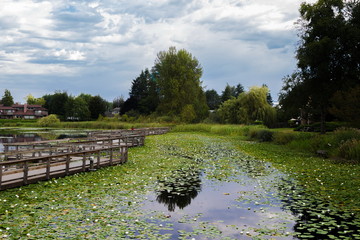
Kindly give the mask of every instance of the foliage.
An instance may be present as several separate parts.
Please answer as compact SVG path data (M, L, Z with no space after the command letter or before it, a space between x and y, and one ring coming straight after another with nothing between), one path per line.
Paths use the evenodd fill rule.
M194 109L193 105L189 104L184 106L182 111L181 114L181 120L186 123L190 123L194 121L196 117L196 113Z
M345 159L356 162L356 163L360 163L360 140L358 139L348 139L348 140L342 143L341 144L339 147L339 156Z
M41 106L45 105L46 102L44 98L43 97L39 98L36 98L32 95L30 94L26 96L25 99L27 103L27 104L32 105L41 105Z
M312 124L306 125L301 125L299 126L294 129L296 131L313 132L321 132L321 123L319 122L317 122ZM344 123L338 122L326 122L324 125L324 127L327 132L329 131L331 132L336 130L336 129L341 127L344 126Z
M244 92L244 89L242 85L240 84L239 84L236 86L230 86L228 83L222 93L221 98L221 102L224 102L231 99L232 98L237 98L240 94Z
M155 111L159 103L159 98L157 82L153 75L146 68L145 71L142 71L139 77L132 81L132 86L130 92L129 91L130 98L124 102L124 107L121 111L121 113L125 113L132 110L139 112L141 114L149 114Z
M112 104L113 108L118 108L122 109L124 107L124 103L125 101L123 96L118 96L120 97L116 97L113 101Z
M289 143L295 139L295 134L291 132L274 132L273 137L273 142L280 145L284 145Z
M201 66L197 59L184 49L177 51L175 47L170 47L168 51L162 51L158 53L154 68L154 72L160 91L160 102L158 108L158 110L161 114L171 116L180 115L184 107L189 104L193 105L196 115L196 120L199 121L207 117L208 113L208 109L204 92L202 88L200 79L203 71Z
M333 96L331 100L332 105L329 111L332 114L340 120L346 121L351 123L354 125L356 125L360 123L360 85L355 86L357 87L351 88L347 91L337 91Z
M13 98L9 90L6 89L4 92L4 94L0 102L5 106L10 106L14 104Z
M47 109L48 109L49 114L55 114L61 119L63 119L64 118L66 114L65 105L69 97L66 91L63 92L57 91L53 94L48 94L43 96L44 100L45 98L45 103L44 107Z
M263 121L267 125L271 125L275 120L276 111L271 107L267 101L268 87L253 87L247 92L243 92L236 98L231 99L223 103L218 110L218 114L220 118L221 122L225 123L240 124L238 123L247 124L253 123L258 120Z
M85 99L79 96L77 97L70 96L65 104L65 112L66 112L65 116L66 120L73 120L82 121L89 120L90 118L90 111L87 103Z
M324 125L330 104L330 100L336 91L342 91L346 94L352 88L357 85L360 74L359 42L360 24L360 16L359 11L360 7L360 3L356 1L330 0L320 0L313 4L303 3L300 9L301 21L299 21L301 41L297 50L298 67L299 69L295 76L285 79L284 84L283 91L280 96L280 103L283 110L293 114L300 108L316 120L321 122L321 132L325 131Z
M98 115L104 115L107 109L107 102L102 98L98 95L96 96L94 96L90 99L89 106L90 115L91 119L95 120L96 119L100 116Z
M213 90L208 90L205 92L207 104L210 110L214 110L219 108L221 101L220 97L216 91L217 90L211 89Z
M38 125L42 127L49 127L54 126L59 123L60 123L60 121L58 117L54 114L51 114L47 116L39 119L37 122Z

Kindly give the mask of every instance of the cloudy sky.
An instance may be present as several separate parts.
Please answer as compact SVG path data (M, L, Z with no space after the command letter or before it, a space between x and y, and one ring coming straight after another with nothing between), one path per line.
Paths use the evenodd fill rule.
M129 0L97 0L93 1L77 0L0 0L0 97L5 89L9 89L15 100L24 103L24 97L30 94L37 97L59 90L65 91L75 96L81 93L98 94L110 102L116 97L122 95L127 98L131 83L145 68L151 68L159 51L167 50L171 45L179 49L185 49L198 59L204 70L202 79L205 90L214 89L221 93L227 83L233 85L241 83L247 90L250 86L268 84L275 101L282 84L282 77L292 73L296 67L294 56L295 47L298 39L294 24L299 16L298 9L302 0Z

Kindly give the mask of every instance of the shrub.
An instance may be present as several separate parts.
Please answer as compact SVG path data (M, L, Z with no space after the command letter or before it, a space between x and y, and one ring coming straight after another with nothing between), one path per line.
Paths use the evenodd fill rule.
M195 118L196 120L196 113L194 109L194 106L190 104L188 104L183 107L183 108L180 115L181 115L181 120L186 123L190 123L194 121Z
M54 114L51 114L46 117L44 117L40 119L37 121L38 125L42 126L40 127L45 127L54 126L59 123L60 123L60 121L58 117Z
M271 142L273 139L273 134L275 134L271 131L267 130L259 130L256 135L256 138L261 142Z
M338 156L344 158L344 159L353 161L357 163L360 163L360 140L356 139L349 139L341 144L339 147L338 152Z
M295 139L295 134L293 133L277 132L275 132L273 136L273 141L277 144L283 145L287 144Z

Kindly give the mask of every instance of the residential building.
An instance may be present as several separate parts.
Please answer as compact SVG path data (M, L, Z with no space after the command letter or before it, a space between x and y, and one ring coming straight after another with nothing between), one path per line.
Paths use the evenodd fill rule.
M0 119L36 119L48 116L48 111L40 105L17 104L15 104L11 105L13 106L4 106L0 103Z

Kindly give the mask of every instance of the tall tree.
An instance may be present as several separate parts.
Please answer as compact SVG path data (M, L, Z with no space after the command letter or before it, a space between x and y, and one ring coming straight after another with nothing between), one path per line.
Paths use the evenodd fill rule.
M227 84L223 92L222 91L221 100L223 102L225 102L230 99L234 97L235 97L235 88L231 86L228 84Z
M79 96L77 97L70 96L65 104L65 119L68 120L77 120L82 121L89 120L90 118L90 111L88 105L85 100L85 99Z
M116 97L113 101L113 108L121 108L119 109L123 108L124 103L125 101L123 96L122 95L118 97Z
M107 109L107 101L106 101L98 95L97 96L93 96L90 100L89 111L90 109L90 114L91 118L95 120L96 119L100 116L98 115L104 115Z
M163 114L174 115L179 115L184 111L192 108L186 105L192 105L195 112L195 119L198 120L204 119L208 114L208 108L206 102L206 98L202 86L201 78L203 70L198 60L190 53L183 49L177 51L175 47L170 47L168 51L162 51L158 53L153 70L154 74L156 77L160 91L160 102L158 108L159 112Z
M267 94L267 101L272 107L273 103L273 101L270 91L270 89ZM265 87L269 89L267 85L265 84L263 84L262 87Z
M10 106L14 104L13 98L9 90L7 89L5 89L4 94L1 100L1 103L5 106Z
M210 110L214 110L218 108L220 106L221 100L220 96L219 95L216 91L217 90L211 89L213 90L208 90L205 92L207 103L208 106Z
M131 110L141 114L149 114L155 111L158 105L159 101L158 87L156 80L153 76L148 69L145 69L137 78L132 81L132 85L129 94L130 97L124 102L124 106L120 113L125 113Z
M360 3L357 1L333 0L319 0L313 4L303 3L300 8L301 18L299 22L300 28L300 36L301 40L297 50L297 55L299 74L294 78L286 78L284 82L283 90L280 96L280 104L285 103L285 106L296 105L302 109L308 108L313 116L320 116L316 119L321 121L321 131L325 131L324 124L328 110L331 104L330 100L337 90L345 91L345 92L359 84L360 74ZM287 109L282 106L285 111Z
M59 116L59 117L63 119L64 118L66 113L65 106L66 103L69 97L67 93L67 92L56 91L55 93L51 95L52 94L44 95L43 98L45 99L45 103L44 107L48 109L50 115L51 114L55 114Z

